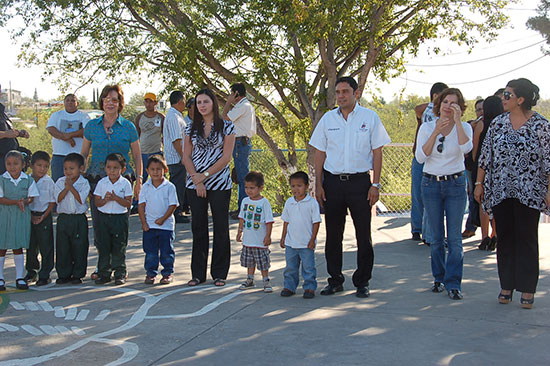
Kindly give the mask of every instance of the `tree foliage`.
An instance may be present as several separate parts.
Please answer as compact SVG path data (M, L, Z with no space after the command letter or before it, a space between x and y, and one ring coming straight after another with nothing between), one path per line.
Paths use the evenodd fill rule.
M549 19L550 11L550 0L541 0L537 10L538 15L529 19L526 25L531 29L538 31L542 36L546 38L547 45L550 45L550 17ZM546 54L550 54L550 49L545 50Z

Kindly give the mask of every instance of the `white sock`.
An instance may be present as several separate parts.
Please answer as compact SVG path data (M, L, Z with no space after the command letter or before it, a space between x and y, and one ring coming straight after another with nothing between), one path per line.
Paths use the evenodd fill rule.
M1 256L3 257L0 257L0 279L4 280L4 270L5 256Z
M18 255L14 255L14 261L16 269L16 279L20 279L24 278L24 255L22 254L16 254Z

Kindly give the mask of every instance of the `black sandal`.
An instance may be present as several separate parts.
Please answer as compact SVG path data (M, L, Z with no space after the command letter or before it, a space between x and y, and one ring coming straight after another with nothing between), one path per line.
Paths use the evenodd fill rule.
M530 299L526 299L522 296L520 300L520 305L521 303L522 308L527 309L531 309L533 306L534 300L534 296Z
M218 287L226 286L225 285L226 283L224 279L222 279L218 278L214 280L214 285Z
M16 288L19 290L28 290L29 288L28 284L26 280L22 278L18 278L20 279L16 279Z
M187 285L191 287L193 287L198 285L202 282L199 279L195 278L194 278L188 282Z
M501 292L498 296L498 300L500 304L507 304L511 302L512 300L513 295L512 291L511 293L506 295Z

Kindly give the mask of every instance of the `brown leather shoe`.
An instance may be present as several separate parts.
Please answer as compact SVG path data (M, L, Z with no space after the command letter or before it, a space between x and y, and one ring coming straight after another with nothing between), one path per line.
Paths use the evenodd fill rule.
M462 238L466 239L467 238L473 237L475 234L475 232L473 231L468 230L464 230L464 232L462 234Z

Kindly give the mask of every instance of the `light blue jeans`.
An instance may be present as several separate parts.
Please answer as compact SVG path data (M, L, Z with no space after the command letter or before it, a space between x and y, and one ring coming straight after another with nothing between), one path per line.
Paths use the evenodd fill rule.
M431 243L431 236L429 232L429 222L423 201L421 188L422 176L424 164L421 164L413 157L411 168L411 200L412 204L411 209L411 233L418 233L422 234L422 238L428 243Z
M59 178L64 177L64 173L63 164L65 156L59 155L52 155L51 162L51 173L52 173L51 177L56 183Z
M434 178L422 177L422 192L425 206L430 223L430 228L432 236L431 247L431 263L432 273L435 281L443 283L448 291L455 289L461 290L461 283L463 272L463 253L461 229L466 201L466 177L462 175L455 179L444 181L438 181ZM445 236L444 222L446 218L448 254L446 253L444 240Z
M248 143L244 144L241 137L237 137L235 143L234 149L233 151L234 165L236 172L239 189L238 190L238 208L240 209L242 200L247 196L245 190L244 178L249 171L249 158L251 151L252 147L250 138L248 139Z
M304 280L303 287L304 290L310 290L315 291L317 287L314 250L306 248L292 248L287 245L285 249L286 267L284 271L284 287L294 292L298 286L299 282L299 277L300 261L302 264L302 276Z

